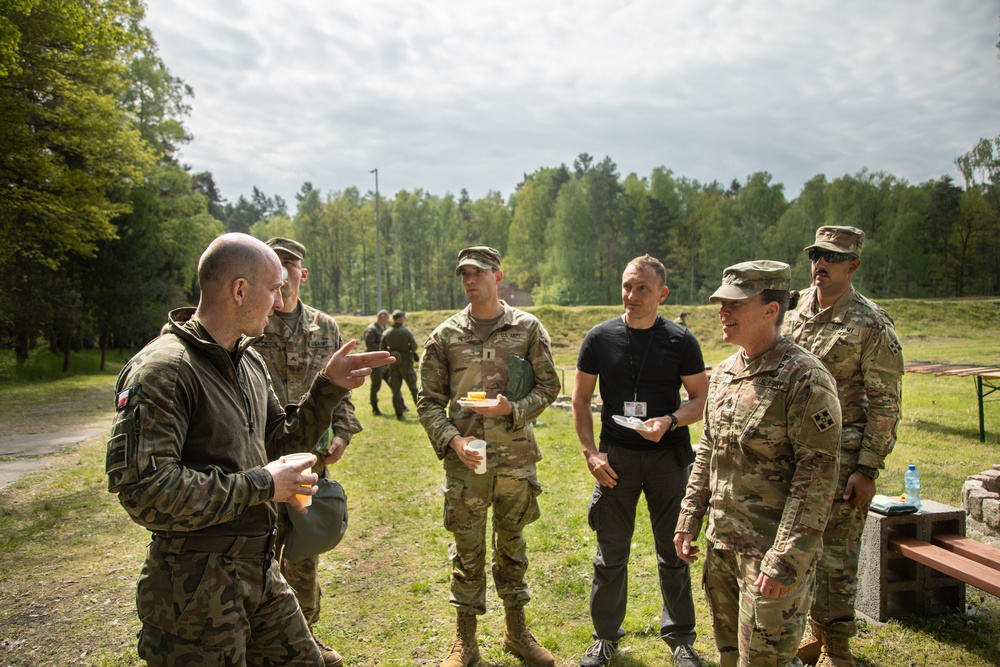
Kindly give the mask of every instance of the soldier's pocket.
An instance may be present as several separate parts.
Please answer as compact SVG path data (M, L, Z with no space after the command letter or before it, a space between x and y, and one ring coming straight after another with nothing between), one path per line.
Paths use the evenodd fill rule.
M541 489L537 482L530 480L521 480L517 483L519 487L519 493L510 497L514 500L500 512L494 510L497 527L502 530L513 533L520 532L528 525L540 517L540 510L537 499Z
M211 648L222 647L231 642L233 631L242 632L244 623L241 604L238 599L238 584L225 566L227 560L222 554L200 553L173 554L160 552L145 561L137 586L137 600L138 614L142 622L184 640L198 643Z
M137 461L139 441L140 421L140 405L136 404L117 412L115 418L107 444L106 459L106 473L108 477L108 492L119 493L125 486L138 482L138 465Z
M444 528L450 532L463 532L471 529L472 523L470 511L464 499L465 486L463 482L447 476L442 486L444 498Z

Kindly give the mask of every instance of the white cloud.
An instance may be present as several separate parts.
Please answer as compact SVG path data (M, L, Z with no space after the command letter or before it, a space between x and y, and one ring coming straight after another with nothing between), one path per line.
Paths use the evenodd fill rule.
M725 182L765 169L794 197L806 180L821 172L832 178L867 167L917 182L954 172L952 161L982 137L1000 133L996 8L977 1L798 2L754 0L717 2L636 0L629 2L511 1L398 3L376 0L348 5L312 1L150 0L147 19L168 67L196 89L188 125L196 138L182 153L196 171L211 170L226 197L233 199L255 186L290 199L306 179L324 190L374 187L369 170L378 166L383 192L420 188L441 195L467 187L474 198L493 188L508 195L525 172L571 162L580 151L615 159L621 172L645 175L661 164L681 176Z

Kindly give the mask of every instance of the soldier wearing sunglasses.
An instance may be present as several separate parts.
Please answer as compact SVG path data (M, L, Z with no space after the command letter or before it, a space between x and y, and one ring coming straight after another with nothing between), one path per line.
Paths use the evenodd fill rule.
M889 314L854 289L852 279L861 262L860 255L866 234L858 228L843 226L823 226L817 230L814 244L806 248L811 264L812 286L801 294L797 309L788 313L782 332L820 358L835 378L842 412L841 456L837 491L823 539L823 552L817 570L815 597L810 611L809 628L802 645L822 641L822 652L817 667L851 667L855 666L848 640L858 632L854 614L860 539L879 472L895 443L897 425L900 415L900 392L904 357Z

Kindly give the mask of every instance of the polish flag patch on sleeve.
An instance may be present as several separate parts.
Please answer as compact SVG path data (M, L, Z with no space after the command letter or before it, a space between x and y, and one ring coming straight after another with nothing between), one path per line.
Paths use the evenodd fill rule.
M117 396L116 405L116 409L120 410L127 405L129 400L130 396L131 389L127 389L120 392Z

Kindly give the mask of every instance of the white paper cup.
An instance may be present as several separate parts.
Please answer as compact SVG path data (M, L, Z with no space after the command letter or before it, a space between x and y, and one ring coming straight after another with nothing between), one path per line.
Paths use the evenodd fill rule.
M309 453L297 453L283 456L282 458L287 462L292 463L300 462L307 459L313 455ZM312 495L302 494L296 494L297 500L305 507L311 506L312 501ZM301 474L306 475L311 474L311 466L301 471ZM308 488L312 485L304 484L302 488Z
M482 456L482 460L474 470L476 474L484 474L487 470L487 465L486 454L487 442L480 439L471 441L467 445L467 447L476 451Z

